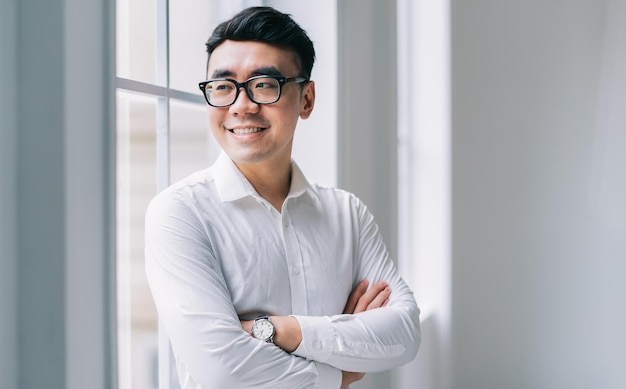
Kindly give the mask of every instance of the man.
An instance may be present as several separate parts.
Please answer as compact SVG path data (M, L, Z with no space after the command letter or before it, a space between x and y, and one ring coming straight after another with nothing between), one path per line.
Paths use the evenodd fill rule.
M342 388L362 378L364 373L388 369L412 361L419 345L419 311L412 294L395 269L371 214L354 195L341 190L309 184L291 156L293 139L298 118L309 118L315 103L315 84L310 78L315 55L312 42L291 17L268 7L255 7L244 10L216 28L208 43L207 81L199 83L207 101L210 127L223 151L213 166L171 186L153 199L146 215L146 271L159 314L172 343L182 388Z

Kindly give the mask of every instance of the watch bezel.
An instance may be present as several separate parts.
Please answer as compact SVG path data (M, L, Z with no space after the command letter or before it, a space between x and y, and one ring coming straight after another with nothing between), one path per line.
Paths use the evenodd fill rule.
M273 341L275 334L275 327L269 316L260 316L256 318L255 317L254 322L251 331L251 335L255 338L269 343L273 343ZM272 330L272 332L269 337L264 338L258 337L255 330L258 326L262 321L264 321L268 322L271 326Z

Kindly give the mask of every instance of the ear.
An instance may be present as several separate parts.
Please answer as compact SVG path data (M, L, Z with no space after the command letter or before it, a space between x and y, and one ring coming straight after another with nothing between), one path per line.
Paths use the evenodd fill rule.
M301 105L300 118L307 119L311 114L313 110L315 101L315 85L314 81L309 81L304 87L302 92Z

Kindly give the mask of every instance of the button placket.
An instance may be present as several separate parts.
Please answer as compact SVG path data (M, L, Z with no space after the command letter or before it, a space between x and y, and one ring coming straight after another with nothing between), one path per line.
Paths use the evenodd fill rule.
M306 315L308 312L307 302L306 285L302 264L303 264L301 253L294 227L286 208L287 207L283 207L282 217L281 222L285 251L291 291L292 303L292 314L297 314Z

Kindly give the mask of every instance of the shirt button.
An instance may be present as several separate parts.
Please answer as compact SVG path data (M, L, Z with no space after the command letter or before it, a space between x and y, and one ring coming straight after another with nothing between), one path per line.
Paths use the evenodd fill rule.
M313 343L313 347L319 350L320 349L322 348L322 342L319 340L315 340Z
M292 269L292 273L296 275L298 275L300 272L300 268L297 266L293 266Z

